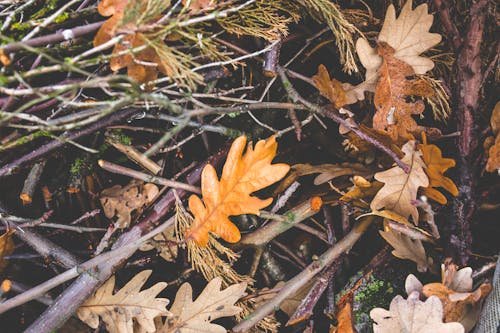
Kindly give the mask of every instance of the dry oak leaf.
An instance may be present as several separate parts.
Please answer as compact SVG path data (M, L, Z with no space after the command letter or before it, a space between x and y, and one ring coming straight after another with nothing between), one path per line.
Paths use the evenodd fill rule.
M371 201L370 208L374 211L383 208L390 210L398 214L407 219L412 216L414 224L418 224L418 218L419 216L417 208L412 202L417 198L418 187L428 187L429 181L424 171L425 164L421 157L422 152L415 150L416 141L409 141L402 147L402 151L406 155L402 158L402 162L409 166L411 170L407 173L397 165L392 168L375 174L374 178L379 181L384 183L384 185Z
M159 191L157 186L149 183L143 184L142 182L133 180L127 185L123 187L119 185L116 185L101 192L100 201L104 211L105 216L109 218L118 217L114 225L118 228L127 228L131 222L131 213L136 210L140 209L154 200Z
M116 54L148 44L147 38L141 33L137 31L141 29L133 23L122 25L126 11L138 6L140 12L144 12L148 5L148 1L142 1L134 0L130 1L122 0L101 0L98 5L98 12L103 16L112 16L101 26L94 39L94 46L96 47L105 43L121 33L127 33L122 41L115 44L112 53L116 55L110 61L110 67L112 71L117 71L126 67L128 76L140 83L148 82L157 78L159 70L166 75L170 75L171 73L162 61L154 48L149 46L133 55L129 52L121 55ZM167 7L168 1L161 5Z
M420 301L418 292L413 292L405 300L400 294L391 301L389 309L376 308L370 311L370 316L376 323L373 325L374 333L464 333L464 329L462 325L456 322L450 323L443 323L443 307L440 301L437 297L433 296L429 298L424 302Z
M233 243L238 242L241 237L239 229L229 220L229 216L245 214L259 214L259 210L271 204L272 198L262 200L250 194L264 188L276 182L285 176L291 167L285 164L270 164L276 155L277 143L274 136L257 142L254 149L249 144L247 151L243 154L247 140L245 136L240 136L233 143L231 147L219 181L215 168L210 165L205 166L201 179L201 186L203 201L197 195L191 195L189 199L189 207L194 216L194 221L186 235L186 239L192 239L198 246L206 246L209 232L214 233L226 241Z
M442 266L442 283L430 283L423 286L422 291L426 297L436 296L442 301L444 312L444 322L450 322L455 321L461 323L464 327L466 332L471 331L479 318L483 301L492 289L491 284L487 283L483 283L475 290L473 290L472 268L466 267L459 270L457 266L451 263L446 264Z
M488 154L488 158L486 166L486 172L492 172L500 170L500 102L497 102L494 109L492 113L491 120L490 120L492 131L496 138L493 145L489 149Z
M415 74L424 74L435 66L433 61L425 57L419 55L437 45L441 40L441 35L434 33L430 33L429 30L433 22L433 15L429 14L427 4L421 4L412 11L412 1L408 0L403 7L399 16L397 19L394 5L390 5L386 13L383 26L377 40L386 43L395 50L394 56L412 67ZM349 94L353 95L359 100L363 100L365 91L374 92L379 76L378 71L382 63L382 58L377 54L377 50L371 47L366 39L361 38L356 41L356 50L362 64L366 68L365 81L358 85L347 90Z
M15 231L14 229L10 229L0 236L0 272L2 272L8 264L8 260L3 257L10 255L14 252L15 246L15 245L12 239L12 235Z
M373 128L379 130L384 130L388 132L394 142L414 139L414 134L419 133L426 130L426 128L418 125L412 115L421 115L425 108L424 104L420 99L413 102L406 100L411 97L431 97L435 92L428 82L422 79L407 78L415 74L412 67L406 63L394 57L394 49L384 42L380 42L378 49L379 53L383 58L383 62L380 71L380 78L375 90L374 102L376 108L376 112L373 118Z
M320 93L329 100L337 109L342 107L347 104L351 104L356 102L356 99L350 101L343 87L341 82L335 79L331 80L327 70L325 66L321 64L318 68L318 73L312 77L312 81Z
M429 179L429 186L423 189L423 193L429 198L443 205L447 203L446 197L439 191L435 188L440 187L446 190L455 197L459 194L458 188L450 178L444 176L444 173L450 168L455 166L455 160L448 158L443 158L441 150L435 145L431 144L427 144L426 136L423 133L422 138L424 143L419 145L419 149L422 153L422 158L426 165L425 172Z
M433 262L432 258L427 256L421 240L415 240L404 234L389 228L385 231L379 231L380 235L395 249L391 252L396 258L411 260L417 264L417 270L420 272L425 272L432 266Z
M221 291L222 278L218 277L209 282L205 288L195 301L192 300L192 286L188 283L184 283L178 290L172 306L169 310L173 316L167 318L165 323L156 333L197 333L201 332L208 333L225 333L226 329L219 325L210 322L214 320L223 317L233 316L243 310L239 307L234 305L240 298L246 295L245 291L247 284L245 283L234 284Z
M99 325L99 316L103 320L109 333L134 333L134 322L138 324L144 332L156 332L154 317L170 314L165 308L169 302L166 298L155 298L168 284L164 282L160 282L146 290L140 291L142 287L151 274L152 270L145 270L136 275L122 288L113 295L113 291L115 284L115 277L113 276L108 280L78 309L77 314L80 319L95 330Z

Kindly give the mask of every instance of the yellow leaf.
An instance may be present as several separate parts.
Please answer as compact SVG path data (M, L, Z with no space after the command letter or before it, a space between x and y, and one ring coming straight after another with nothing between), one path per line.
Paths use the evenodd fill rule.
M426 165L425 171L429 179L429 186L423 189L423 193L428 197L441 204L446 204L447 200L445 196L435 188L440 187L446 190L454 196L457 196L459 192L458 189L454 183L450 178L444 176L444 172L450 168L455 166L455 161L452 159L442 157L441 150L435 145L427 143L425 134L422 134L423 144L419 144L419 149L422 153L422 158Z
M241 136L233 142L223 169L220 181L213 166L207 165L202 172L201 185L203 201L197 195L192 195L189 199L189 207L194 216L194 221L187 233L186 238L194 240L197 245L204 246L208 243L208 233L212 232L229 242L238 242L241 237L239 230L228 218L230 216L244 214L258 214L259 210L267 206L272 202L272 198L262 200L250 194L264 188L276 182L285 176L290 167L285 164L271 164L277 149L277 143L274 136L258 142L253 149L250 144L245 154L243 154L246 144L246 136Z
M402 148L403 153L405 153L402 162L409 166L410 170L407 174L400 167L396 166L388 170L374 174L375 179L385 184L372 200L370 207L373 211L383 208L390 210L400 215L406 219L412 216L414 224L418 224L418 210L412 203L417 198L417 192L419 187L428 187L429 181L424 171L425 164L420 156L423 154L415 149L415 141L408 141Z
M12 239L12 234L16 231L12 229L11 229L7 231L7 232L0 236L0 272L4 270L8 263L8 260L4 259L4 256L7 256L13 253L15 248L15 245Z

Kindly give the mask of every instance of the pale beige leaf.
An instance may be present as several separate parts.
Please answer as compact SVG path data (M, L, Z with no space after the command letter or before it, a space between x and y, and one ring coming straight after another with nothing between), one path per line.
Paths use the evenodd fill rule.
M372 200L370 207L373 211L383 208L389 209L407 219L412 216L414 224L418 224L418 210L412 203L417 198L417 192L419 187L426 187L430 184L428 178L424 170L425 164L421 157L422 153L415 150L415 141L409 141L401 148L405 155L401 161L410 167L410 171L406 173L400 167L396 166L383 172L379 172L375 174L375 179L385 184Z
M433 15L428 14L428 8L426 4L421 4L412 11L412 1L408 0L404 6L398 18L396 18L395 7L391 4L387 11L383 26L378 37L378 42L385 42L395 49L395 57L400 60L404 61L412 67L416 74L424 74L435 66L433 61L428 58L419 56L424 52L432 48L441 41L441 35L428 32L433 22ZM364 100L364 91L374 92L378 78L378 70L382 63L382 59L378 54L376 48L372 48L366 39L359 38L356 43L356 48L359 59L366 70L365 81L358 85L353 87L344 87L349 101L354 97L358 100Z
M408 295L415 291L421 293L422 293L423 284L421 283L415 275L411 274L409 274L406 279L405 282L405 290Z
M448 323L443 323L443 307L439 299L435 296L429 297L425 302L419 301L419 292L412 292L406 300L401 296L396 296L391 302L389 310L378 308L371 310L370 316L376 323L373 325L374 333L463 333L464 329L462 325L456 322Z
M218 277L210 281L203 291L195 301L192 300L192 288L190 284L186 283L181 286L177 292L176 297L170 310L174 317L167 319L163 327L156 333L197 333L201 332L208 333L225 333L226 329L219 325L210 323L214 320L223 317L233 316L242 310L233 304L245 295L246 283L234 284L223 290L220 291L222 279Z
M427 271L432 264L432 258L427 257L426 253L421 241L412 239L406 235L396 231L390 229L387 231L379 231L381 235L395 250L391 253L397 258L410 260L416 263L418 271L423 272Z
M154 320L155 317L169 314L166 308L169 301L164 298L155 298L168 284L164 282L160 282L149 288L142 291L139 291L151 274L152 270L146 270L139 273L135 276L122 288L114 294L115 278L114 276L107 281L78 309L77 314L81 320L94 329L99 326L99 316L103 320L109 333L134 333L134 321L146 332L156 332Z

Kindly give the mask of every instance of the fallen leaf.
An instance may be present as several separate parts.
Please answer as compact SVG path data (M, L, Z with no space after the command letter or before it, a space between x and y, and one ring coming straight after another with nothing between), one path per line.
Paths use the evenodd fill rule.
M493 134L496 136L494 143L488 150L488 158L485 170L488 172L492 172L500 170L500 102L497 102L494 109L492 113L490 122Z
M335 79L331 80L327 70L325 66L321 64L318 68L318 74L314 75L312 79L316 87L321 94L329 100L336 108L340 108L345 105L355 103L357 99L351 99L351 101L348 100L348 96L344 90L341 82Z
M379 130L383 130L388 132L394 142L409 140L414 139L414 134L419 133L426 130L426 128L418 125L412 115L421 115L424 110L424 104L420 99L413 102L407 100L411 97L431 97L435 92L428 82L419 78L408 78L415 74L411 66L404 62L394 57L394 49L384 42L380 42L378 49L378 53L383 57L383 62L380 68L380 78L376 86L374 100L376 112L373 118L373 128Z
M241 236L239 230L227 217L234 215L249 214L259 214L259 210L267 206L272 202L272 198L262 200L250 194L264 188L276 182L285 176L291 167L285 164L271 164L277 149L277 143L274 136L256 143L255 148L249 145L247 151L243 154L246 144L246 136L241 136L233 142L230 150L219 181L214 167L210 165L205 166L201 179L201 185L203 201L196 195L191 195L189 199L189 207L194 216L194 221L186 235L186 239L193 239L197 245L204 246L208 243L208 233L213 232L225 240L232 243L240 241Z
M370 311L370 316L376 323L373 325L374 333L463 333L464 329L462 325L456 322L450 323L443 323L443 307L439 299L434 296L430 297L424 302L420 301L418 292L413 292L405 300L400 294L391 301L389 309L376 308Z
M11 229L6 232L0 236L0 272L1 272L5 269L8 264L8 260L7 260L3 257L10 255L14 252L15 246L15 245L12 239L12 234L16 231L13 229Z
M134 321L146 332L156 332L154 320L155 317L169 314L166 308L168 300L164 298L155 298L167 285L165 282L160 282L145 290L139 291L151 274L152 270L146 270L139 273L135 276L122 288L113 295L113 291L115 284L115 277L113 276L108 280L78 309L77 314L80 319L92 328L97 329L99 325L99 317L103 320L109 333L134 333Z
M387 11L383 26L380 33L377 38L378 42L382 42L386 43L395 50L394 57L408 64L416 74L424 74L435 66L433 61L425 57L419 56L424 52L432 48L441 41L441 35L434 33L430 33L429 30L433 22L433 15L429 14L427 4L421 4L412 11L412 1L408 0L403 7L398 18L396 18L395 9L394 5L390 5ZM382 59L377 52L376 48L372 48L366 39L361 38L356 41L356 48L359 59L366 70L365 81L358 85L353 87L347 88L348 93L354 96L359 100L364 100L364 91L374 92L379 76L378 71L382 63Z
M419 187L428 187L429 181L424 171L425 164L421 158L422 152L415 150L415 141L409 141L402 147L402 151L406 155L402 158L402 162L409 166L410 170L407 174L398 165L385 171L376 173L374 177L377 180L384 183L384 185L371 201L370 208L374 211L384 208L392 211L407 219L412 216L414 224L418 224L418 211L415 205L411 202L416 200L417 192Z
M157 186L153 184L143 184L142 182L133 180L127 185L123 187L119 185L116 185L101 192L100 200L104 213L107 218L111 218L118 217L114 225L118 228L127 228L131 222L131 214L132 212L140 209L154 200L159 191Z
M490 292L492 287L490 283L483 283L475 290L473 290L472 268L466 267L459 270L457 266L450 262L445 263L442 267L442 283L429 283L423 286L422 292L426 297L434 296L438 297L441 301L443 305L445 322L458 322L462 324L466 332L470 332L477 322L480 314L483 301Z
M170 1L163 1L161 5L157 4L153 12L147 12L151 15L130 15L135 12L139 13L143 13L147 10L151 10L152 6L149 6L147 1L103 0L98 3L98 12L103 16L111 16L100 28L94 39L94 46L96 47L109 41L119 34L125 34L121 42L115 44L112 52L115 56L110 61L110 67L112 71L117 71L123 68L127 68L127 75L140 83L150 82L158 77L158 70L167 75L171 75L172 73L162 60L156 49L149 42L147 37L139 31L146 31L150 30L154 20L161 12L169 6ZM126 51L143 46L143 49L133 54ZM164 45L164 42L160 40L159 44ZM146 21L143 20L147 17Z
M220 290L222 281L222 278L215 278L209 282L205 288L195 301L192 300L192 286L188 283L184 283L178 290L172 306L169 310L173 316L166 319L164 325L156 333L197 333L202 332L209 333L225 333L226 329L219 325L211 323L213 320L224 317L234 316L242 310L240 307L234 305L241 297L245 296L246 283L234 284L223 290Z
M433 261L431 257L427 257L426 253L421 240L415 240L406 235L389 228L388 230L384 231L378 231L381 235L394 249L392 252L393 255L401 259L411 260L417 264L417 270L421 272L426 272L432 265Z
M339 200L345 202L353 202L359 206L363 208L368 208L369 206L368 202L373 198L383 185L382 183L375 181L373 183L358 175L356 175L352 178L353 186L349 188L348 192L343 195Z
M348 333L356 333L354 328L354 324L352 304L352 298L350 302L345 302L341 304L336 317L338 324L337 328L337 332Z
M444 173L450 168L455 166L455 160L448 158L443 158L441 151L436 145L431 144L427 144L426 135L422 133L423 143L419 145L419 149L422 153L422 158L426 165L425 172L429 179L429 186L423 189L423 194L437 202L444 205L448 202L445 196L435 188L440 187L446 190L454 196L457 196L459 192L458 189L454 183L450 178L444 176Z

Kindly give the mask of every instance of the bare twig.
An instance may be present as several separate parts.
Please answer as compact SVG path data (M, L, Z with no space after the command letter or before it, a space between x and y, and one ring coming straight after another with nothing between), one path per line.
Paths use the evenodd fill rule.
M191 192L201 194L201 190L197 187L176 181L167 179L157 176L155 176L144 173L125 167L103 160L99 160L98 163L100 167L110 172L111 172L128 176L148 182L156 184L185 190Z

